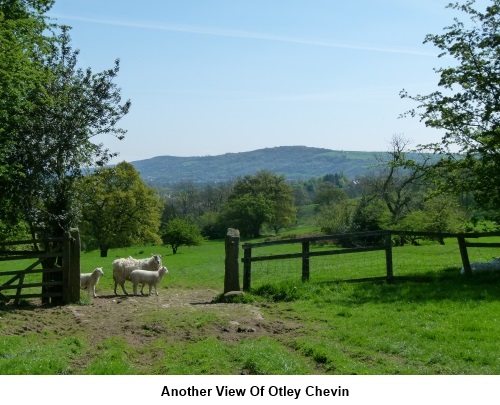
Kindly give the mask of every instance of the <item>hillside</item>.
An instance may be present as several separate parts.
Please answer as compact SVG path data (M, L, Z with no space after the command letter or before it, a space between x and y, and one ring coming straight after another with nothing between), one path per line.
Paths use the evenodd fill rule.
M255 173L260 170L265 169L284 176L288 180L305 180L327 174L342 173L349 178L353 179L367 172L376 162L374 152L337 151L326 149L301 146L283 146L279 147L262 149L249 152L231 153L213 156L178 157L172 156L159 156L149 159L131 162L140 173L144 180L150 184L165 185L182 181L190 181L198 183L223 182L237 177Z

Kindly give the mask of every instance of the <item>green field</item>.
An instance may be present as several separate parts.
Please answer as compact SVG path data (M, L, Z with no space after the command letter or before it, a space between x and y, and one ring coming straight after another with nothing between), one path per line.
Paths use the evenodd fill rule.
M198 294L216 299L223 289L224 271L224 241L211 241L197 247L181 248L175 256L167 247L150 246L111 250L108 258L100 258L97 252L82 253L82 272L89 272L96 267L103 267L105 273L97 286L98 298L90 299L82 292L82 303L61 308L37 308L28 301L18 308L0 304L0 374L277 374L384 374L500 374L500 274L495 273L467 276L460 275L460 256L455 241L447 240L445 245L431 243L394 249L394 283L385 282L385 252L376 252L312 258L310 282L301 283L300 260L294 259L254 263L252 270L252 290L239 303L213 303L191 299L178 305L171 300ZM111 264L115 257L145 257L159 252L170 272L160 286L160 297L114 297ZM497 255L495 249L470 249L471 261L486 261ZM292 245L256 250L254 255L298 251L301 245ZM313 249L332 248L317 245Z

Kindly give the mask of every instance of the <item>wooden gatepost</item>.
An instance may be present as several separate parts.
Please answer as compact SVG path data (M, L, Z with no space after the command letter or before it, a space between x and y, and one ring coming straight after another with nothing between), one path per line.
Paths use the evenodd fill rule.
M81 245L80 236L78 229L72 229L66 233L65 240L63 244L63 303L75 303L80 301L80 273L81 272L80 263Z
M80 299L80 237L78 229L72 229L61 237L29 240L4 242L0 243L0 262L9 261L8 267L4 265L0 273L0 301L7 302L14 300L14 305L19 305L22 298L41 298L42 303L60 304L77 303ZM35 245L32 250L25 250L27 245ZM44 250L37 249L37 244L44 246ZM26 260L34 260L27 266Z

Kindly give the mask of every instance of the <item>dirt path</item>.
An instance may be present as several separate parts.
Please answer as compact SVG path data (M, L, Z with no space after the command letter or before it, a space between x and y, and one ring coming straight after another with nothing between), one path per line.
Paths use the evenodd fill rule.
M25 335L31 333L53 333L60 337L75 336L84 336L90 345L97 345L106 339L115 336L121 337L131 346L141 347L160 337L170 341L191 340L212 336L224 341L237 341L243 338L250 338L266 335L273 335L299 331L302 326L291 320L284 320L277 314L269 315L269 309L259 305L227 303L212 303L218 292L214 290L169 289L157 296L126 296L104 295L95 298L89 305L45 306L38 305L14 308L7 306L0 310L0 320L3 324L0 335Z

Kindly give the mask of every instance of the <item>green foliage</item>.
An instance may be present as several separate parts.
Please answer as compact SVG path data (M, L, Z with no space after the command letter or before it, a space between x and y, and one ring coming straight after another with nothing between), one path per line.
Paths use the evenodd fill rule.
M179 247L182 246L197 246L202 243L203 239L197 226L185 220L178 218L174 218L166 224L164 233L162 235L163 244L171 246L173 254L176 254Z
M219 212L210 211L212 212L207 212L196 218L196 222L198 223L201 230L201 234L205 237L211 239L219 239L223 237L227 231L227 227L225 223L221 220Z
M120 90L113 82L119 72L119 60L115 61L114 68L95 74L89 68L85 70L77 67L78 51L72 50L68 27L51 27L55 31L60 28L58 35L44 36L51 33L43 15L53 2L45 1L24 2L14 0L0 6L1 23L2 45L5 59L0 58L0 89L5 94L0 94L0 123L2 144L7 146L0 149L0 165L3 169L0 178L3 191L1 215L5 218L23 219L29 224L32 235L41 230L54 236L60 235L74 225L78 213L75 205L74 184L84 166L103 165L114 155L100 144L93 143L94 136L106 134L122 138L125 131L115 125L129 111L130 101L121 104Z
M126 162L122 162L114 167L99 168L92 174L82 178L78 186L82 217L80 227L83 241L87 249L99 248L104 258L110 248L130 246L135 244L156 243L162 243L159 235L160 219L163 205L159 196L143 182L139 174L131 164Z
M420 156L419 161L410 158L406 150L409 141L402 137L395 135L391 142L392 150L383 157L379 157L378 171L357 181L363 196L357 200L353 199L324 206L319 209L318 223L326 234L373 231L391 229L434 232L452 232L458 230L466 220L464 210L460 208L454 197L444 193L436 194L425 180L426 168L430 161L430 157L426 155ZM375 237L372 241L350 240L342 240L342 245L373 243L379 243ZM407 243L408 238L400 238L398 244Z
M411 158L407 150L410 141L400 135L394 135L390 143L391 149L386 155L378 156L378 170L362 179L361 182L364 183L363 192L363 196L366 201L375 199L384 203L391 216L387 219L387 226L392 226L398 223L422 201L429 187L425 183L425 168L431 158L423 154L418 157L418 162Z
M20 134L20 130L27 119L26 114L35 109L37 101L37 95L43 96L44 91L43 87L47 80L43 67L42 58L47 52L53 38L44 34L50 28L43 13L52 6L52 1L14 1L0 3L0 154L0 185L3 191L0 217L9 227L14 227L19 219L19 203L12 192L7 192L23 174L22 165L10 157L17 150Z
M456 60L451 66L443 67L436 70L440 77L438 85L441 89L426 95L409 96L405 91L400 92L403 98L410 98L418 103L417 110L410 110L408 115L417 116L429 127L444 130L444 134L440 143L424 145L420 148L446 155L434 168L433 178L440 188L458 193L465 191L474 191L476 200L484 209L493 210L497 216L500 204L500 106L498 101L500 92L500 48L498 44L498 27L500 23L500 0L491 0L483 12L474 8L474 1L449 4L450 8L463 12L470 21L463 22L458 19L441 34L428 34L425 41L433 44L442 52L440 56L448 56ZM457 147L461 153L461 158L457 159L453 152Z
M343 200L337 203L321 207L317 217L317 223L320 227L321 231L326 234L342 234L346 233L374 231L388 229L391 215L383 201L377 198L372 198L365 197L358 199ZM347 247L352 247L354 243L360 245L378 243L379 241L372 238L364 240L348 238L343 238L337 242L342 246Z
M223 222L229 227L238 228L242 236L259 237L261 228L265 224L277 232L281 229L292 224L296 220L297 211L293 203L293 191L290 185L286 183L285 178L268 171L262 170L254 176L249 175L239 179L234 184L232 193L229 197L223 216Z
M346 200L335 204L330 204L320 207L317 217L317 223L323 233L328 234L337 234L350 232L352 221L352 213L356 205L350 200Z
M459 206L455 199L450 196L441 194L428 200L423 204L422 209L412 212L399 224L399 228L403 230L431 232L459 232L463 227L466 221L466 216L463 208Z
M254 196L249 194L245 194L230 199L223 213L223 221L225 224L225 229L229 227L238 229L243 237L258 237L263 224L270 220L272 213L272 203L268 201L264 195L260 194Z
M320 205L318 206L325 205L334 204L339 202L348 198L347 193L343 190L339 188L329 181L325 181L318 186L315 197L313 201L314 203Z
M380 198L374 198L364 197L359 200L359 202L354 210L352 217L351 227L350 232L361 232L382 230L387 228L387 226L391 219L391 215L385 203Z

